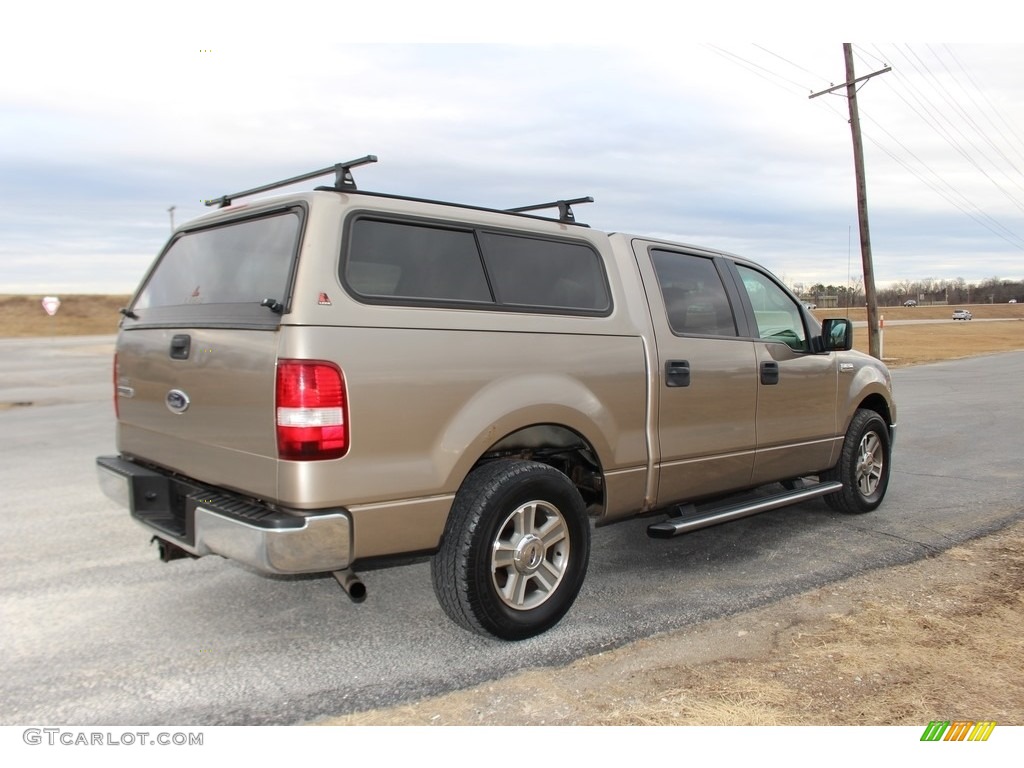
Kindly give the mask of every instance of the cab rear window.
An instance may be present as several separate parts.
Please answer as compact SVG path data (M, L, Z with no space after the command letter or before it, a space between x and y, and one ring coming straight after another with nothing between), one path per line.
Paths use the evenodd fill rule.
M293 272L303 226L304 208L300 206L186 231L175 236L155 262L122 322L123 329L150 327L208 327L274 329L280 324L282 313L287 312Z
M301 227L300 212L292 210L250 219L184 233L173 240L149 277L133 305L135 311L155 308L218 304L259 303L268 298L284 302Z

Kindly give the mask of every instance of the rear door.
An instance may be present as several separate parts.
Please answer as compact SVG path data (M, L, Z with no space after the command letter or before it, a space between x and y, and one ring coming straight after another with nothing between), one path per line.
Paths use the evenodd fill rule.
M275 382L279 324L287 305L304 219L304 208L295 206L223 220L176 234L161 254L130 306L118 339L115 379L118 420L118 448L124 454L156 464L193 478L272 500L276 493Z
M657 504L661 506L744 486L750 482L756 445L756 360L753 342L738 333L736 309L740 302L734 281L724 271L722 260L711 255L635 241L634 249L649 302L655 334L658 368L657 435L660 457Z

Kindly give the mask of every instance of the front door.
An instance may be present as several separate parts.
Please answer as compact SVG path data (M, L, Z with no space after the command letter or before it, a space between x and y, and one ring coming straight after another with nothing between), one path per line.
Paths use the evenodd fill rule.
M751 307L758 341L754 343L758 372L757 413L756 417L757 447L752 482L761 484L807 474L830 467L833 463L833 449L838 428L835 415L838 380L836 353L815 354L810 351L808 330L803 314L794 298L767 273L745 265L736 264L741 284Z

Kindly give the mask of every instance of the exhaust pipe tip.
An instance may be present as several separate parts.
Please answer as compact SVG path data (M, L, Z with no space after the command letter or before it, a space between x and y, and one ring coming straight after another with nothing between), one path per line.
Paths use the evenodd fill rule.
M366 587L359 577L350 569L337 571L332 574L349 597L355 603L360 603L365 600L367 592Z

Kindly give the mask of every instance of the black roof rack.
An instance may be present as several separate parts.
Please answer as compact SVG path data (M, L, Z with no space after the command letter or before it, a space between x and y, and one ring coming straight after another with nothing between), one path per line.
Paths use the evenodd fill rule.
M334 187L321 187L317 189L327 189L341 191L353 191L357 188L350 170L358 166L376 162L378 158L374 155L367 155L361 158L336 164L329 167L240 192L205 201L206 205L224 207L231 204L234 199L248 196L294 184L303 181L332 173L336 175Z
M507 209L507 212L516 213L521 213L558 207L559 215L559 221L566 223L575 223L575 217L571 208L572 205L594 202L594 198L589 196L567 200L561 200L540 204Z
M212 199L205 200L205 205L224 207L230 205L235 199L249 196L291 185L331 173L335 173L335 182L333 186L319 186L314 189L321 191L353 192L358 190L350 169L359 166L377 162L378 158L374 154L366 156L250 189ZM505 209L499 212L519 214L554 208L558 209L559 215L557 221L570 224L577 224L571 205L594 202L594 197L587 196L568 200L559 200L541 204ZM365 192L364 194L412 200L416 198L377 193ZM480 210L496 210L471 206L459 205L458 207L468 207ZM422 202L440 203L441 201L423 200ZM547 217L537 217L547 220L555 220ZM453 203L441 203L447 205L457 205Z

